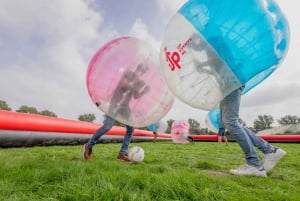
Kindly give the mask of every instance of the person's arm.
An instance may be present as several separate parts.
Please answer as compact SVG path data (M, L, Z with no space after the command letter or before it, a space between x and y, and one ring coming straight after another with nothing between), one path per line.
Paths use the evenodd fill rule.
M141 80L139 80L139 81L135 83L135 87L134 96L132 96L136 99L140 98L141 97L145 94L150 91L150 86L145 86L145 82ZM143 89L141 92L142 87Z
M134 98L137 99L141 97L145 94L150 91L150 86L146 86L141 92L135 92L134 94Z
M128 71L126 71L121 78L117 86L118 88L122 89L126 89L130 88L130 72Z

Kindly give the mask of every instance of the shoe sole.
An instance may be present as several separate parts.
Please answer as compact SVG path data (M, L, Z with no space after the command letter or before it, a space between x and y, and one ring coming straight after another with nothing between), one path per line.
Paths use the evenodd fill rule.
M267 177L267 174L241 174L237 173L233 170L230 170L229 173L233 175L240 176L250 176L263 177Z

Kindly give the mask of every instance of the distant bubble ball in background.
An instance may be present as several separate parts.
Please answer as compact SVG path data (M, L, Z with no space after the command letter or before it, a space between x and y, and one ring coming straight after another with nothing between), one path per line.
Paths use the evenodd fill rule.
M208 129L213 132L216 133L217 133L219 132L219 128L224 128L221 123L220 116L220 109L218 108L217 108L210 110L207 114L205 119L205 123Z
M151 131L158 133L165 133L168 127L168 125L166 121L160 120L160 121L153 123L147 126L147 128Z
M190 133L190 126L188 122L189 121L181 120L175 120L172 125L171 130L171 136L173 143L180 144L184 144L189 142L188 139L188 137Z

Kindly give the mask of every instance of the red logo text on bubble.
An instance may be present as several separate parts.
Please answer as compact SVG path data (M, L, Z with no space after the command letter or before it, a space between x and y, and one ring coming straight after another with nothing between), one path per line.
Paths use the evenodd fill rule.
M165 53L166 57L166 61L167 61L172 72L173 71L177 68L177 69L181 69L180 60L181 62L181 56L183 56L186 52L185 48L192 40L192 38L190 38L183 44L181 44L177 45L177 51L172 51L174 52L168 51L167 47L164 48Z

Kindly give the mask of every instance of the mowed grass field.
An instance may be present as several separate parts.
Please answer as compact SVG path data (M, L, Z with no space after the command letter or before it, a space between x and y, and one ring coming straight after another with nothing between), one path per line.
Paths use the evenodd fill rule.
M53 201L60 200L79 201L83 200L116 201L126 200L131 201L156 201L186 200L213 201L221 200L236 201L295 201L300 200L300 144L294 143L272 143L282 148L288 153L269 174L267 178L240 176L233 176L228 173L229 169L237 167L245 162L241 149L236 143L232 142L227 146L223 144L219 145L215 142L196 142L192 144L175 144L171 142L144 142L140 143L132 143L129 147L140 146L145 150L145 160L140 163L128 163L117 160L116 157L120 147L120 143L96 144L92 160L85 162L82 158L82 146L59 146L0 149L0 200L7 201Z

